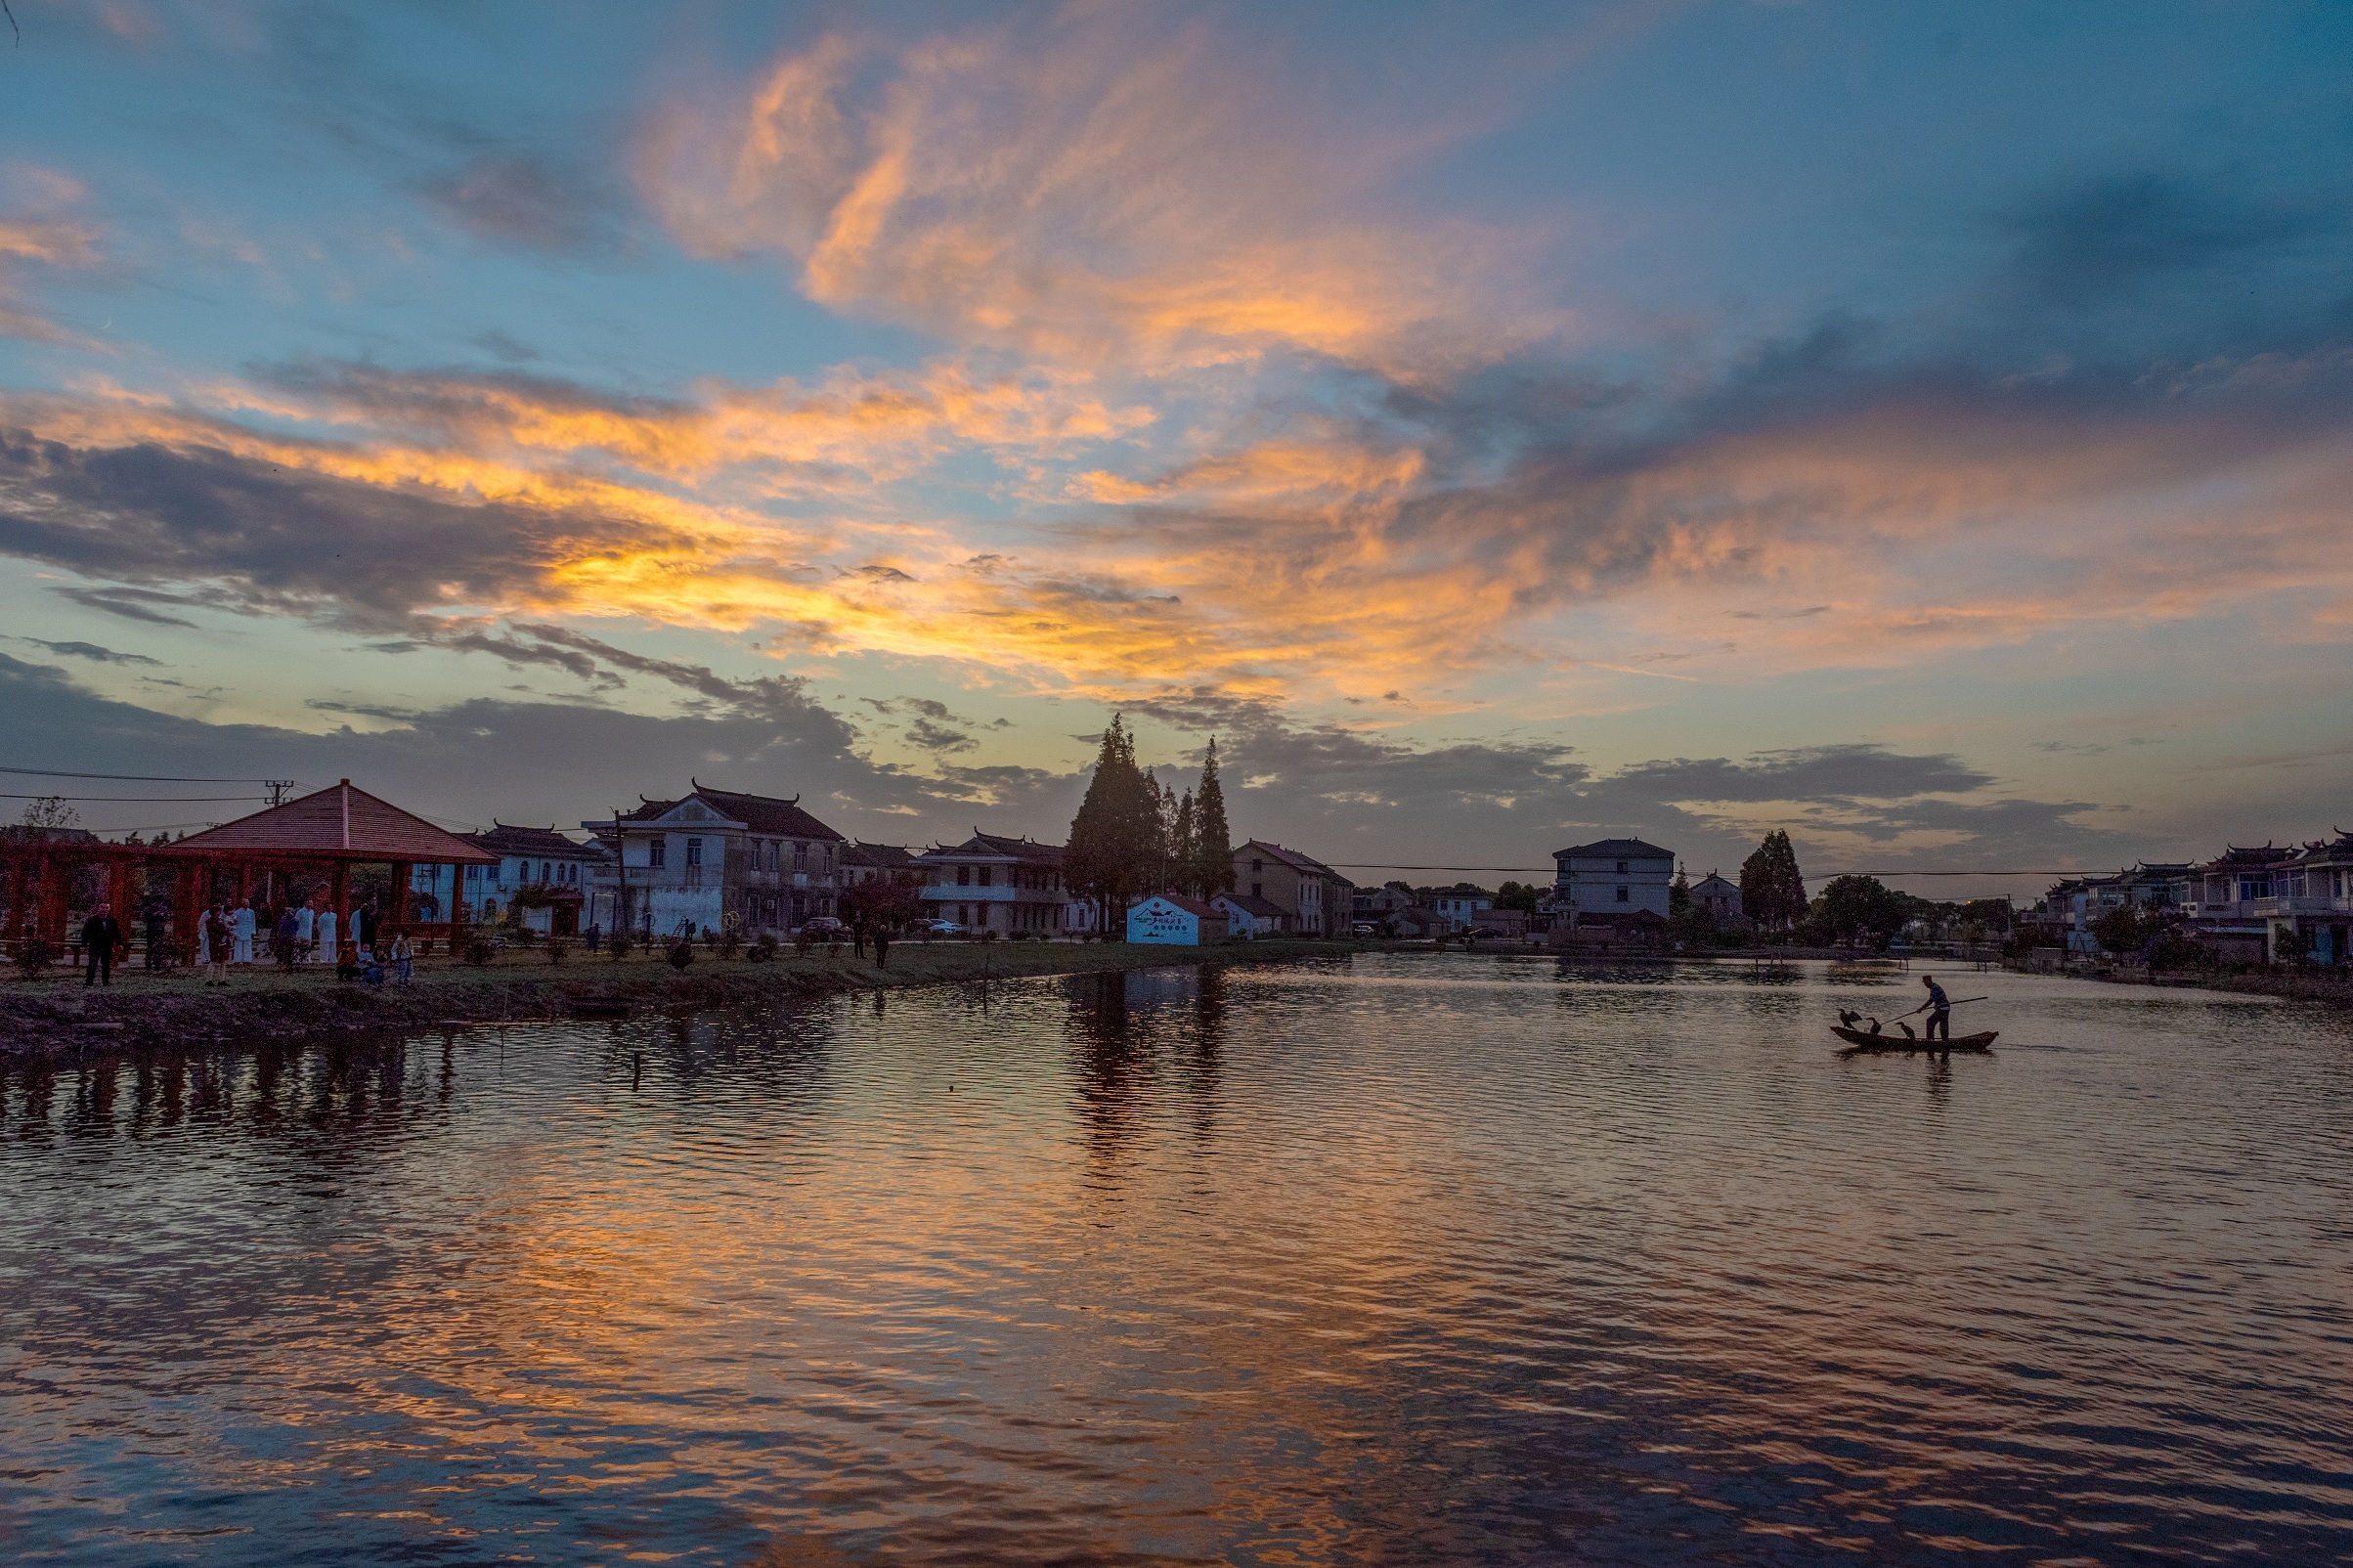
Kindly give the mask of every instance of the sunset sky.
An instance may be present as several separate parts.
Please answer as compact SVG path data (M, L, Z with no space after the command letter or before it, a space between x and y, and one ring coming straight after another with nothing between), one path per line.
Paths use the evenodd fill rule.
M354 781L453 823L575 822L687 782L794 795L847 834L897 843L1000 830L1061 840L1110 714L1180 783L1218 736L1237 834L1278 838L1340 865L1533 866L1579 839L1638 832L1705 872L1785 825L1807 869L2103 866L2352 827L2353 9L2332 4L1650 3L1505 7L285 5L11 0L22 41L0 46L0 759L26 768ZM237 806L88 804L99 828L219 821Z

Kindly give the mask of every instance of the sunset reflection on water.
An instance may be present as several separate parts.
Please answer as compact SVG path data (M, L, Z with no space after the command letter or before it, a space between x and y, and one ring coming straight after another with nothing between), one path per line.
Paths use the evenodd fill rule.
M1202 975L1181 970L860 997L792 1011L456 1031L377 1049L288 1050L0 1076L0 1537L24 1560L262 1563L320 1561L1785 1561L2127 1560L2150 1552L2319 1560L2353 1552L2345 1134L2353 1117L2353 1033L2339 1017L2261 1001L1973 975L2003 1047L1983 1061L1837 1060L1822 1024L1859 986L1815 970L1770 984L1734 966L1615 971L1486 956L1386 958Z

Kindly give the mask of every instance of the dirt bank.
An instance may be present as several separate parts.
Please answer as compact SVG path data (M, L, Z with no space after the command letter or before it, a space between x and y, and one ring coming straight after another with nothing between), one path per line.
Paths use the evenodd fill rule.
M85 988L79 975L0 984L0 1056L86 1054L94 1050L234 1047L241 1044L396 1032L445 1024L567 1017L615 1017L648 1011L719 1008L862 990L1197 964L1259 963L1364 951L1364 944L1306 941L1265 941L1200 949L1117 943L911 943L893 946L887 969L848 953L783 954L773 961L724 960L702 953L682 972L656 955L620 960L577 953L559 965L535 952L510 953L485 969L446 962L420 963L410 987L339 982L329 974L258 968L237 972L227 988L205 988L196 971L119 972L111 988Z

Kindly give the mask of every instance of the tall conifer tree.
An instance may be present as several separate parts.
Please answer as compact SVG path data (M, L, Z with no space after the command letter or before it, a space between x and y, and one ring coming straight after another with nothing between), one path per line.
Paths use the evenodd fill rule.
M1199 897L1207 898L1234 889L1233 849L1219 771L1215 737L1210 738L1194 806L1192 844L1193 866L1191 877Z

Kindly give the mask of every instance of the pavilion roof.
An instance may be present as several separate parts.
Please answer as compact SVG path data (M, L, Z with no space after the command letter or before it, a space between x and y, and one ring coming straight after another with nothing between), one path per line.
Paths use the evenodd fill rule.
M495 863L501 858L343 780L333 786L174 842L172 850L231 852L353 861L402 861L423 863Z

